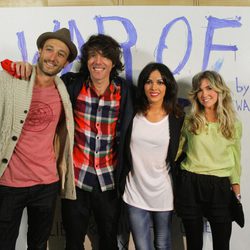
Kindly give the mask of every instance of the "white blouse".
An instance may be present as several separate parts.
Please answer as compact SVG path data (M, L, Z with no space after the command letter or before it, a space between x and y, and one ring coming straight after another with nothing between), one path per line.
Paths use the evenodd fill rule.
M154 211L168 211L173 210L173 199L172 182L169 173L169 168L166 164L166 161L170 137L169 134L169 123L168 116L164 117L160 122L151 122L141 115L136 115L133 120L133 124L130 147L132 158L133 169L129 173L126 179L125 192L124 190L123 200L128 204L145 210Z

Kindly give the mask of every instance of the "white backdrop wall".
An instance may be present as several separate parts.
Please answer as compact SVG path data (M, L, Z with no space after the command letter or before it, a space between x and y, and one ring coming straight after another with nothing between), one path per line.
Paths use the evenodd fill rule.
M235 106L243 123L242 156L242 198L245 210L246 224L245 228L241 229L234 223L231 244L231 250L249 250L250 242L249 232L250 198L248 194L249 184L247 179L250 174L249 164L250 131L248 127L250 123L250 97L249 93L250 77L250 7L193 7L147 6L105 7L70 7L16 8L0 8L0 28L1 32L0 47L0 60L7 58L18 60L23 60L35 63L37 58L36 38L43 32L52 31L61 27L68 27L71 32L72 39L79 49L92 33L104 33L112 36L122 45L126 67L123 76L136 81L138 75L143 66L151 61L163 62L173 71L180 87L180 97L185 99L190 86L191 77L200 70L211 69L216 70L223 76L233 93ZM205 250L211 250L211 235L209 225L206 224L204 228ZM59 220L53 230L51 237L60 241L62 236L61 224ZM25 249L25 222L21 228L21 235L16 249L20 250ZM63 72L70 70L76 71L79 66L78 59ZM181 226L177 226L175 232L181 231Z

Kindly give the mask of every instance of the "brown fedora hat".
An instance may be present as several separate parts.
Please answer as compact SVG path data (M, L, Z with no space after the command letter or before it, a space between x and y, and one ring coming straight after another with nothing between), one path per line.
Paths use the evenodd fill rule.
M69 54L68 61L70 62L74 61L77 55L77 49L74 43L71 41L70 32L67 28L62 28L54 32L46 32L40 35L37 40L37 46L39 50L44 44L46 40L51 39L57 39L65 43L68 47L70 51L70 56Z

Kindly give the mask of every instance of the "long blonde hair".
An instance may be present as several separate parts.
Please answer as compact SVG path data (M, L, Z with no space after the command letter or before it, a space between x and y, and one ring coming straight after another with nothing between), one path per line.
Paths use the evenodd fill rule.
M195 134L198 134L205 129L205 126L207 122L205 117L204 106L200 104L198 100L197 95L200 89L201 81L204 79L208 79L210 87L218 93L218 100L216 108L217 117L219 125L220 130L222 134L225 138L230 139L234 138L235 134L235 121L237 120L236 113L234 108L230 90L225 83L223 79L217 72L213 71L204 71L195 75L192 80L192 89L189 93L189 98L191 102L192 106L189 118L189 126L188 124L189 131Z

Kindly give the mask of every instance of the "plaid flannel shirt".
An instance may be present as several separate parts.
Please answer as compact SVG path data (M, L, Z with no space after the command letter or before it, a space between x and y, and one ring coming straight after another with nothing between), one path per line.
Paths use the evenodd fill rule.
M113 82L111 83L102 96L98 96L91 85L88 83L84 84L80 93L77 98L74 113L75 124L74 157L74 167L76 184L78 187L87 191L91 191L98 180L102 191L111 190L115 188L114 176L117 160L117 145L119 137L118 121L120 109L120 100L121 96L120 89L120 85Z

